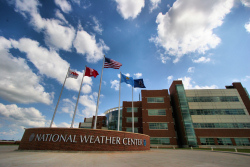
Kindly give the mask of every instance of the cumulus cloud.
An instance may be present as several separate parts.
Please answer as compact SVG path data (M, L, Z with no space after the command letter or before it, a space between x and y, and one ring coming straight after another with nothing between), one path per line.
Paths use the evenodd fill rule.
M22 52L26 53L27 58L30 60L39 71L39 73L47 76L48 77L56 79L59 83L63 83L69 66L70 66L69 63L61 58L56 51L52 50L49 50L43 47L39 46L39 42L32 40L28 38L22 38L18 41L12 40L10 40L14 48L18 49ZM71 78L67 79L65 86L68 89L78 91L80 86L81 78L82 77L78 77L78 79L73 79ZM90 77L86 77L85 79L84 77L84 83L89 83L87 84L92 85L92 80ZM82 76L82 72L78 71L75 71L80 75L78 76Z
M45 19L40 16L38 9L39 5L42 5L36 0L31 1L29 0L16 0L10 2L15 4L15 10L20 13L26 17L27 17L28 14L31 18L30 23L34 28L36 31L45 33L44 34L45 42L49 47L57 49L62 49L67 51L71 51L72 43L74 39L75 35L75 30L72 26L67 24L67 22L58 20L56 19ZM59 13L56 13L57 18L58 16L62 19L62 15L59 15Z
M135 78L138 78L142 77L142 73L138 73L134 74Z
M98 43L97 42L94 35L91 35L89 34L80 27L77 33L75 40L73 44L76 49L77 53L79 53L85 55L86 55L87 61L93 63L94 63L102 59L103 59L104 52L109 50L109 47L105 44L103 40L100 39Z
M195 67L189 67L188 69L188 73L194 73L194 71Z
M246 23L245 26L244 26L247 32L250 33L250 21Z
M161 0L150 0L151 5L150 8L150 12L151 12L159 7L159 5L161 2Z
M241 0L242 4L247 7L250 7L250 0Z
M194 63L207 63L211 61L211 59L209 58L203 57L198 58L200 59L192 60Z
M19 107L15 104L7 105L0 103L0 118L4 127L5 130L0 132L0 137L3 138L8 138L19 137L19 140L23 134L24 130L24 128L43 127L48 126L50 121L46 120L45 116L38 110L32 107L28 108L25 108Z
M172 75L167 77L168 83L169 83L173 80L173 76Z
M81 113L84 117L93 117L91 116L95 115L96 109L96 105L97 97L98 93L94 92L92 94L88 95L82 95L79 100L79 103L83 105L86 108L82 110Z
M23 108L19 107L15 104L7 105L0 103L0 116L2 120L7 120L11 124L15 125L19 127L25 128L34 127L45 127L45 126L48 122L45 118L45 116L38 110L32 107L28 108Z
M139 15L142 9L143 7L144 9L145 4L145 0L115 0L117 3L117 10L121 15L124 19L130 19L128 18L134 19Z
M96 17L92 17L93 20L95 24L93 28L97 33L101 35L103 30L102 27L101 23L99 21Z
M149 40L156 43L156 45L164 48L167 54L175 57L174 63L178 62L182 56L189 53L196 52L203 54L210 49L215 47L219 44L221 40L213 31L216 28L222 25L224 17L228 14L233 6L234 2L233 0L204 1L196 0L177 0L169 10L166 14L159 13L157 17L156 22L158 25L157 32L158 30L158 37L153 37Z
M192 85L196 83L195 82L191 82L192 80L192 78L190 77L186 77L186 76L183 78L178 78L178 80L182 80L183 84L185 89L218 89L218 86L214 85L208 86L203 86L195 85L196 86Z
M66 0L55 0L55 3L58 7L62 8L61 9L64 13L68 13L72 10L71 7L70 3Z
M60 110L63 114L64 113L69 114L72 119L74 112L76 103L73 102L69 99L67 98L62 100L63 104L62 102L62 106Z
M47 93L42 85L39 84L41 78L34 74L27 64L26 60L22 58L18 58L14 57L9 53L9 49L12 48L12 43L8 40L3 37L0 37L0 71L1 69L0 78L0 97L11 102L22 103L40 103L51 104L53 99L54 93Z
M112 80L110 81L111 85L111 88L114 88L117 92L119 89L119 81L117 80Z

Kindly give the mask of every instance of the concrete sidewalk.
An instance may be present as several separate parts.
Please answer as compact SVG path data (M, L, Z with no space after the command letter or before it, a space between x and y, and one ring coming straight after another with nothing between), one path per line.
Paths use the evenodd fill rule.
M151 166L155 166L159 167L163 166L176 167L233 167L248 167L250 163L250 154L239 153L219 152L206 151L186 150L158 149L153 149L149 151L137 152L67 152L45 151L16 151L19 146L0 146L0 167L17 166L21 167L24 166L61 166L90 166L88 167L97 166L122 167L135 166L133 167L141 166L146 167Z

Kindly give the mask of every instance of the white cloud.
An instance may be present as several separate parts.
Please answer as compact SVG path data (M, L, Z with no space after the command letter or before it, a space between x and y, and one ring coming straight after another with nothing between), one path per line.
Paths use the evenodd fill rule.
M138 73L134 74L135 78L138 78L142 77L142 73Z
M169 83L173 80L173 76L172 75L167 77L168 83Z
M195 67L189 67L188 69L188 73L194 73L194 71Z
M140 13L142 9L143 7L144 9L145 4L145 0L115 0L117 3L117 10L121 15L124 19L128 19L130 18L135 19Z
M244 26L247 32L250 33L250 21L248 22L244 25Z
M241 0L242 4L247 7L250 7L250 0Z
M93 117L91 116L95 115L96 109L96 102L98 93L94 92L90 95L84 95L80 97L79 102L81 104L86 107L85 108L85 109L82 110L81 113L83 116L84 117Z
M43 32L45 37L45 42L49 47L57 49L62 49L67 51L71 51L72 43L74 39L75 35L75 29L70 25L68 25L63 18L58 12L56 14L57 17L60 17L60 20L52 19L46 19L42 18L38 11L38 6L41 5L37 0L30 1L30 0L17 0L10 3L14 3L16 11L27 17L27 13L31 18L30 23L34 28L35 30L39 32ZM62 20L63 19L63 22L59 21Z
M111 85L111 88L114 88L117 92L119 89L119 81L117 80L112 80L110 81Z
M9 105L5 105L1 103L0 104L0 117L2 117L1 119L7 120L10 123L20 127L26 127L24 128L33 127L45 127L45 126L47 122L44 115L38 110L32 107L30 108L21 108L14 104Z
M23 38L18 41L12 40L11 40L13 47L18 49L22 52L26 53L27 58L32 62L39 71L40 73L45 75L48 77L56 79L59 83L63 83L67 72L68 67L70 66L69 63L64 60L60 57L56 51L52 50L47 50L46 48L39 46L38 42L27 38ZM78 79L68 78L65 85L66 88L69 89L77 91L79 90L81 79L81 77L78 77ZM92 85L92 80L89 76L84 78L84 83L86 83L90 85ZM82 76L82 72L76 71L79 75L80 76Z
M193 84L196 82L193 82L191 83L192 78L184 76L186 77L182 78L178 78L178 80L182 80L182 82L184 86L185 89L218 89L218 86L214 85L208 86L201 86L197 85L193 86Z
M62 100L63 104L62 102L62 106L60 110L63 114L64 113L69 114L72 119L74 112L76 103L74 103L69 99L67 98Z
M88 94L91 93L92 89L90 85L86 84L85 83L82 87L82 91L84 94Z
M58 10L56 10L55 15L56 17L65 23L68 24L68 22L65 18L63 14Z
M62 8L61 9L64 13L68 13L72 10L71 7L70 3L66 0L55 0L55 3L58 7Z
M233 79L233 82L247 82L250 78L250 76L245 76L244 78L240 79Z
M150 12L151 12L159 7L159 5L161 2L161 0L150 0L151 5L150 8Z
M152 41L158 46L160 46L164 48L167 54L175 57L174 63L178 62L183 55L188 53L197 52L203 54L210 49L216 47L220 43L221 39L215 34L213 32L214 29L222 25L224 17L228 14L233 6L234 2L233 0L202 1L200 0L177 0L169 10L166 14L159 13L157 17L156 22L158 25L158 36L150 39Z
M102 59L103 59L104 53L104 52L109 50L109 47L105 44L103 40L101 40L100 38L99 43L97 43L94 35L91 35L89 34L85 31L80 29L77 33L75 40L73 44L76 49L77 53L80 53L84 55L86 54L87 61L93 63L94 63Z
M67 128L71 127L71 124L64 122L62 122L52 127L67 127Z
M50 121L46 119L44 115L38 110L32 107L28 108L25 108L19 107L15 104L7 105L0 103L0 116L1 124L5 127L1 129L0 134L0 138L3 139L13 139L17 140L18 139L20 140L24 132L24 128L44 127L49 126Z
M194 63L207 63L211 61L211 59L209 58L203 57L198 58L200 59L192 60Z
M171 59L171 58L166 56L162 54L160 54L160 59L164 65L165 64L166 64L167 61Z
M103 30L102 27L102 26L96 17L92 17L93 21L94 21L95 25L93 28L97 33L101 35Z
M9 49L12 48L12 43L8 40L3 37L0 37L0 72L1 70L0 77L0 97L11 102L22 103L40 103L51 104L53 99L54 93L49 93L45 92L44 87L39 84L40 80L40 77L33 73L27 64L24 58L18 58L14 57L9 53Z
M43 33L44 31L45 41L46 45L52 48L58 49L62 49L66 51L70 51L72 47L72 43L75 37L75 29L70 25L65 25L65 20L64 23L58 20L54 19L44 19L38 14L34 14L32 18L31 23L38 32L42 31Z

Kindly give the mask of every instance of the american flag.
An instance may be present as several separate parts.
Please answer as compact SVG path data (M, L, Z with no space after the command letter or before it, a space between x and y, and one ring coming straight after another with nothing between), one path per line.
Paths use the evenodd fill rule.
M122 64L118 62L111 59L105 57L104 69L105 68L110 68L119 69L120 67L121 65L122 67Z

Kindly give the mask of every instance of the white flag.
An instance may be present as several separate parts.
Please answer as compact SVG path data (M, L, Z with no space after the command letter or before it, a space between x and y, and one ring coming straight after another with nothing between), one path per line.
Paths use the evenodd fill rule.
M74 78L77 79L79 74L74 71L70 70L68 72L68 77Z

